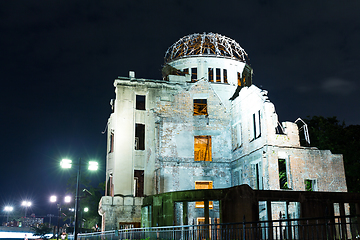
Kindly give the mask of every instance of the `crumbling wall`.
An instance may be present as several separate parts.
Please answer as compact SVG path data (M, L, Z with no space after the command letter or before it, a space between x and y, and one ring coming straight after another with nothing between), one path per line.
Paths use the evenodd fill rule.
M208 82L201 80L188 88L174 95L173 101L165 102L160 101L156 110L156 114L161 118L159 125L159 152L157 158L161 184L160 192L186 190L195 188L195 181L200 180L214 181L214 188L227 187L231 185L231 174L229 164L231 157L230 118L229 111ZM211 136L211 140L212 158L210 162L198 161L194 161L194 136ZM208 115L194 115L194 99L206 99Z
M297 191L306 191L304 181L307 179L315 180L317 185L315 191L347 192L345 173L343 163L342 155L334 155L328 150L319 150L315 148L292 148L269 146L266 151L267 153L268 170L269 176L268 175L269 182L268 189L273 190L280 189L279 182L278 158L285 158L289 167L287 169L288 173L289 189Z

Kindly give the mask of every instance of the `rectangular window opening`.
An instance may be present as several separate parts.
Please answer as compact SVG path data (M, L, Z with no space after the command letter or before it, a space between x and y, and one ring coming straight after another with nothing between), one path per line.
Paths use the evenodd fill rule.
M143 197L144 195L144 170L134 170L134 196L137 197Z
M189 68L185 68L184 70L183 68L183 73L185 74L189 74Z
M214 72L213 68L208 68L208 80L209 82L213 82L214 80Z
M145 95L136 95L136 109L139 110L146 110L145 105Z
M213 182L211 181L195 181L195 189L213 189ZM195 207L198 208L204 208L204 202L202 201L198 201L200 202L196 202ZM209 201L209 209L213 209L213 201Z
M211 136L194 136L194 161L212 161L211 146Z
M279 181L280 189L289 189L289 187L287 175L286 159L278 159L278 165L279 177Z
M220 68L216 68L216 82L221 82L221 70L220 72L221 69Z
M305 191L316 191L316 180L312 179L305 179Z
M242 169L240 169L234 172L233 181L233 186L237 186L242 184Z
M261 124L260 119L261 121L260 109L259 111L253 114L253 140L254 140L261 137Z
M241 147L242 143L241 126L241 122L238 122L232 126L232 150L234 151L239 148Z
M251 164L252 172L252 181L251 186L252 184L253 189L260 190L262 189L262 181L261 168L261 164L262 163L259 162Z
M194 99L193 102L194 115L208 115L207 108L207 99Z
M191 68L191 82L196 82L197 80L197 68Z
M135 150L145 150L145 125L143 124L135 124Z
M227 74L227 69L223 69L223 78L224 82L223 80L224 83L228 83Z
M238 86L242 86L241 81L241 76L240 72L237 72Z
M105 191L105 196L112 196L113 198L114 194L113 178L113 174L111 173L109 173L109 176L107 181L107 185L105 190L106 192Z
M109 152L110 153L114 152L114 133L111 133L110 135Z
M259 168L259 164L256 164L255 167L256 174L255 172L256 176L256 189L260 189L260 179Z

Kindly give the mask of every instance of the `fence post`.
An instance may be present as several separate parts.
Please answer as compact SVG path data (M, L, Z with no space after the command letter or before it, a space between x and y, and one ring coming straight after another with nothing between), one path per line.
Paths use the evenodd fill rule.
M268 234L268 239L272 239L273 237L273 225L272 216L271 201L266 201L267 207L267 212Z
M283 238L282 231L282 214L280 210L279 217L279 226L280 240L284 239Z
M243 217L243 240L247 239L246 238L246 227L245 223L246 219L245 218L245 214Z

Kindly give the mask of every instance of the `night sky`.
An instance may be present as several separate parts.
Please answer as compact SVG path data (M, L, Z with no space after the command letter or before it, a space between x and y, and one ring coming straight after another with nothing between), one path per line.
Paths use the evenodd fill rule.
M256 86L269 91L268 96L275 105L280 121L294 121L299 117L319 115L330 117L334 116L348 124L360 124L359 95L360 63L360 1L241 1L208 1L162 0L146 1L134 0L104 1L86 0L82 1L48 0L2 0L0 4L0 101L1 138L0 147L1 211L5 204L11 204L18 209L22 200L31 200L34 206L28 211L42 217L54 209L48 201L50 194L63 194L66 190L66 183L70 175L69 170L62 170L58 162L63 158L90 160L98 160L101 164L101 170L91 176L95 184L105 181L106 138L103 133L111 110L109 103L114 96L113 80L119 76L128 76L129 70L135 71L138 78L160 79L164 55L168 47L185 35L195 33L212 32L224 35L237 41L249 55L251 65L254 70L253 82Z

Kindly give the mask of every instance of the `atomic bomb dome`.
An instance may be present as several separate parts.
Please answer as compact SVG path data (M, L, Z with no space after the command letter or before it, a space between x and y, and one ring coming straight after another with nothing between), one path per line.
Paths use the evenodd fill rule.
M171 46L167 49L164 59L165 63L168 63L174 60L187 57L196 56L202 56L206 55L209 56L224 57L238 60L245 63L248 58L248 56L244 49L234 40L225 36L215 33L205 33L201 34L195 33L183 37L176 42Z
M310 142L306 124L300 119L280 123L274 105L269 99L266 91L252 83L253 71L246 52L236 41L216 33L202 33L182 37L167 50L162 71L163 79L135 78L135 72L130 71L129 76L116 78L114 82L116 97L110 101L112 111L107 123L106 176L105 196L100 201L98 211L102 218L102 231L142 227L219 223L242 222L245 216L248 221L267 221L283 219L311 218L339 212L344 216L349 202L341 199L337 193L326 196L300 191L347 192L343 156L308 146ZM264 238L273 239L269 234L275 231L270 228ZM324 196L324 204L318 196ZM292 236L302 236L298 233Z

